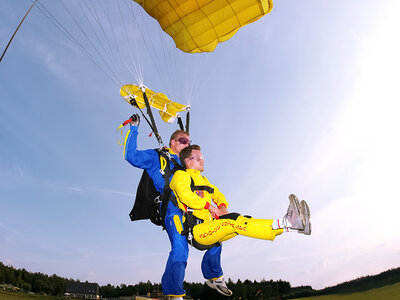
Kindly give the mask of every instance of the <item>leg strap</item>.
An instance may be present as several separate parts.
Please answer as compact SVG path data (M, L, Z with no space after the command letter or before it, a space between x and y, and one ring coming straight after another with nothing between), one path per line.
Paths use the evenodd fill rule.
M186 236L188 243L192 246L201 251L207 250L220 245L220 243L216 243L211 245L206 245L200 244L194 239L193 232L193 227L196 225L203 223L204 221L200 219L193 215L193 211L192 211L188 209L188 213L184 213L185 219L183 223L184 229L181 234Z

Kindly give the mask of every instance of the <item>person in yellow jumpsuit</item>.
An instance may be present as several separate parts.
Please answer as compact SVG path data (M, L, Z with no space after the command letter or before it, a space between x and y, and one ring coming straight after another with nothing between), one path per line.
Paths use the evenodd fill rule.
M192 145L180 151L180 160L186 171L177 171L170 182L170 186L176 196L178 206L184 213L191 209L199 224L195 225L192 230L194 239L200 244L205 245L210 245L228 240L238 235L242 235L248 237L273 241L276 236L288 231L295 231L307 235L311 235L310 211L307 203L303 199L300 204L297 198L294 194L289 196L289 207L286 214L281 219L257 219L237 213L228 213L228 203L224 196L217 187L211 184L208 179L201 174L204 170L204 159L199 145ZM225 294L224 291L220 291L218 285L215 285L217 279L211 279L206 283L211 287L217 289L220 293ZM223 289L227 288L225 283L222 280Z

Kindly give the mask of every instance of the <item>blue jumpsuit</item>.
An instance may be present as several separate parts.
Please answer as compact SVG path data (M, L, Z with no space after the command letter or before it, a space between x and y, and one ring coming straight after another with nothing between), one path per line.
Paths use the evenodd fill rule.
M186 237L177 232L177 227L182 227L182 211L170 202L168 205L165 221L165 227L171 243L171 248L164 273L162 277L162 284L163 294L167 296L185 296L185 291L183 285L188 256L188 246ZM159 156L156 150L152 149L142 150L137 150L137 146L138 126L131 126L125 139L124 148L124 155L126 160L133 166L146 170L153 181L157 191L162 193L165 182L160 171L161 168ZM201 267L204 278L209 279L214 279L222 276L223 274L220 262L221 250L221 246L208 249L203 258ZM175 160L180 163L179 157L171 151L170 152ZM174 165L171 161L171 169Z

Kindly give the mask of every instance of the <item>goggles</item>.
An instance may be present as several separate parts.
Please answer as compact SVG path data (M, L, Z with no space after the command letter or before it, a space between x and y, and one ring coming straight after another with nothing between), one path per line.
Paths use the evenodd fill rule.
M201 156L195 155L197 156L191 156L190 159L193 160L199 161L203 160L204 162L204 158L205 157Z
M180 144L187 145L187 144L190 145L191 141L188 139L184 137L181 137L175 140L178 141Z

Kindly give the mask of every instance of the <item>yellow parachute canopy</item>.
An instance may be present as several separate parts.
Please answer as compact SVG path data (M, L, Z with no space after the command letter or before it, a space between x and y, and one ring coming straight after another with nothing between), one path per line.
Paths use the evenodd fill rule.
M128 85L124 85L120 90L120 95L129 103L133 96L138 106L142 109L146 107L143 95L142 89L145 89L146 94L149 101L150 106L156 108L159 112L162 120L168 123L172 123L175 119L180 111L186 111L190 109L190 106L186 106L170 100L168 98L165 94L155 92L143 86L139 86L130 84Z
M174 39L177 48L185 52L193 53L204 52L212 52L219 43L229 39L242 27L257 20L271 11L273 4L272 0L133 0L141 5L146 11L150 15L158 21L164 31Z

